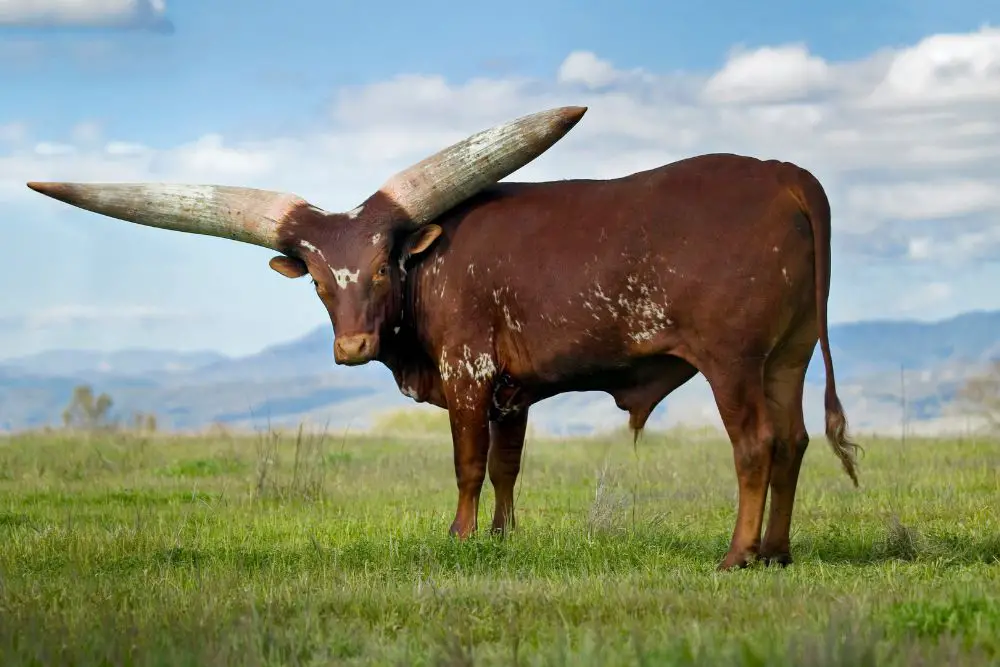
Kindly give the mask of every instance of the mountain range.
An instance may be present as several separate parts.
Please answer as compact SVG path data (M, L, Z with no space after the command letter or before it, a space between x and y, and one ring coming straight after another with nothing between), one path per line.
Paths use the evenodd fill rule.
M13 431L57 424L75 386L86 383L114 398L114 413L127 418L133 411L155 412L161 428L192 430L219 423L238 429L262 429L269 424L287 426L304 422L322 427L365 429L383 412L418 406L399 393L389 371L379 364L348 368L335 366L332 359L333 331L326 324L293 341L274 345L250 356L232 357L209 351L191 353L133 348L109 353L60 349L0 362L0 431ZM1000 356L1000 311L978 311L935 322L883 320L834 325L830 332L838 388L854 430L898 432L905 422L910 429L958 429L965 421L950 407L962 380ZM532 429L546 434L581 434L625 425L627 418L606 394L587 392L553 397L532 409ZM700 375L663 401L648 423L653 428L675 425L721 426L708 385ZM818 348L807 374L806 419L811 430L821 431L823 422L822 389L825 375Z

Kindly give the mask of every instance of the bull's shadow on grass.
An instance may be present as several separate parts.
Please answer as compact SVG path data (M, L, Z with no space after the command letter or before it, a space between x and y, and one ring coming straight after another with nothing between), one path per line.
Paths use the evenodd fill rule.
M799 562L818 561L826 563L861 566L875 565L891 561L910 562L922 562L933 561L939 564L964 565L1000 563L1000 534L981 534L977 535L937 533L926 534L913 527L901 524L896 518L889 520L881 531L863 536L839 536L833 537L816 534L793 541L792 548L794 558Z
M25 526L30 526L32 522L30 517L26 514L22 513L6 512L0 512L0 532Z
M445 535L404 535L387 538L363 536L331 543L313 535L302 535L295 545L286 543L269 546L205 546L155 543L119 544L107 558L92 560L90 566L95 574L114 575L150 571L210 568L253 575L264 571L289 575L331 570L348 575L380 572L387 576L420 576L439 573L485 576L538 577L554 576L623 575L645 570L699 572L708 577L728 549L728 534L711 536L686 534L662 529L651 531L629 531L606 537L585 534L548 536L543 532L524 537L515 534L502 539L483 532L464 542ZM904 544L891 532L866 538L820 538L793 542L794 569L824 564L874 568L892 562L951 567L1000 563L1000 537L951 535L920 539L916 544ZM60 557L40 560L34 565L41 571L61 570L66 561ZM786 569L771 566L770 571L780 572Z

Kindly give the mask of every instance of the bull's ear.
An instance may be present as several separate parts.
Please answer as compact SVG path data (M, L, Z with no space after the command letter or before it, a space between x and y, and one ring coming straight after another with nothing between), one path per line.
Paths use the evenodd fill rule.
M269 267L282 275L289 278L298 278L307 274L308 270L306 265L301 259L287 256L281 255L272 258L269 262Z
M408 258L425 252L441 234L443 230L439 225L433 224L427 224L422 226L408 236L404 242L402 253L404 260Z

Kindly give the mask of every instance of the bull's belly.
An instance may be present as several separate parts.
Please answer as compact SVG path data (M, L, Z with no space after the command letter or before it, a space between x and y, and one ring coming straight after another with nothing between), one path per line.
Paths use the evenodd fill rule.
M630 423L641 425L659 402L670 393L691 379L697 372L694 366L681 358L666 352L638 355L628 350L628 344L612 352L610 345L597 343L585 344L574 338L547 349L548 354L537 360L539 365L528 372L514 374L505 373L495 381L491 418L496 419L519 413L530 405L562 393L586 391L597 391L609 393L620 408L630 413Z
M621 329L593 329L582 330L568 328L531 344L522 344L527 353L520 358L528 363L508 365L510 379L526 386L534 387L541 391L555 389L568 385L581 386L585 390L598 390L616 387L622 375L632 373L638 368L649 365L652 359L669 354L671 345L665 334L652 336L637 341L632 339Z

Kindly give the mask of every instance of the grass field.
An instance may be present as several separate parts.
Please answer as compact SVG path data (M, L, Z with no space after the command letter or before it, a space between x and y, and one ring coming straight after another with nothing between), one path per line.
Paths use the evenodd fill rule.
M1000 442L984 440L863 439L862 490L854 490L822 438L814 438L804 466L793 530L793 567L715 573L733 527L736 487L729 444L715 437L646 434L635 452L627 434L569 441L529 440L518 495L518 530L505 541L483 534L463 544L446 537L456 501L450 443L443 437L337 436L296 439L294 434L239 438L34 435L0 440L0 664L227 665L411 664L720 665L983 665L1000 663ZM487 483L480 515L481 531L490 524L493 493Z

